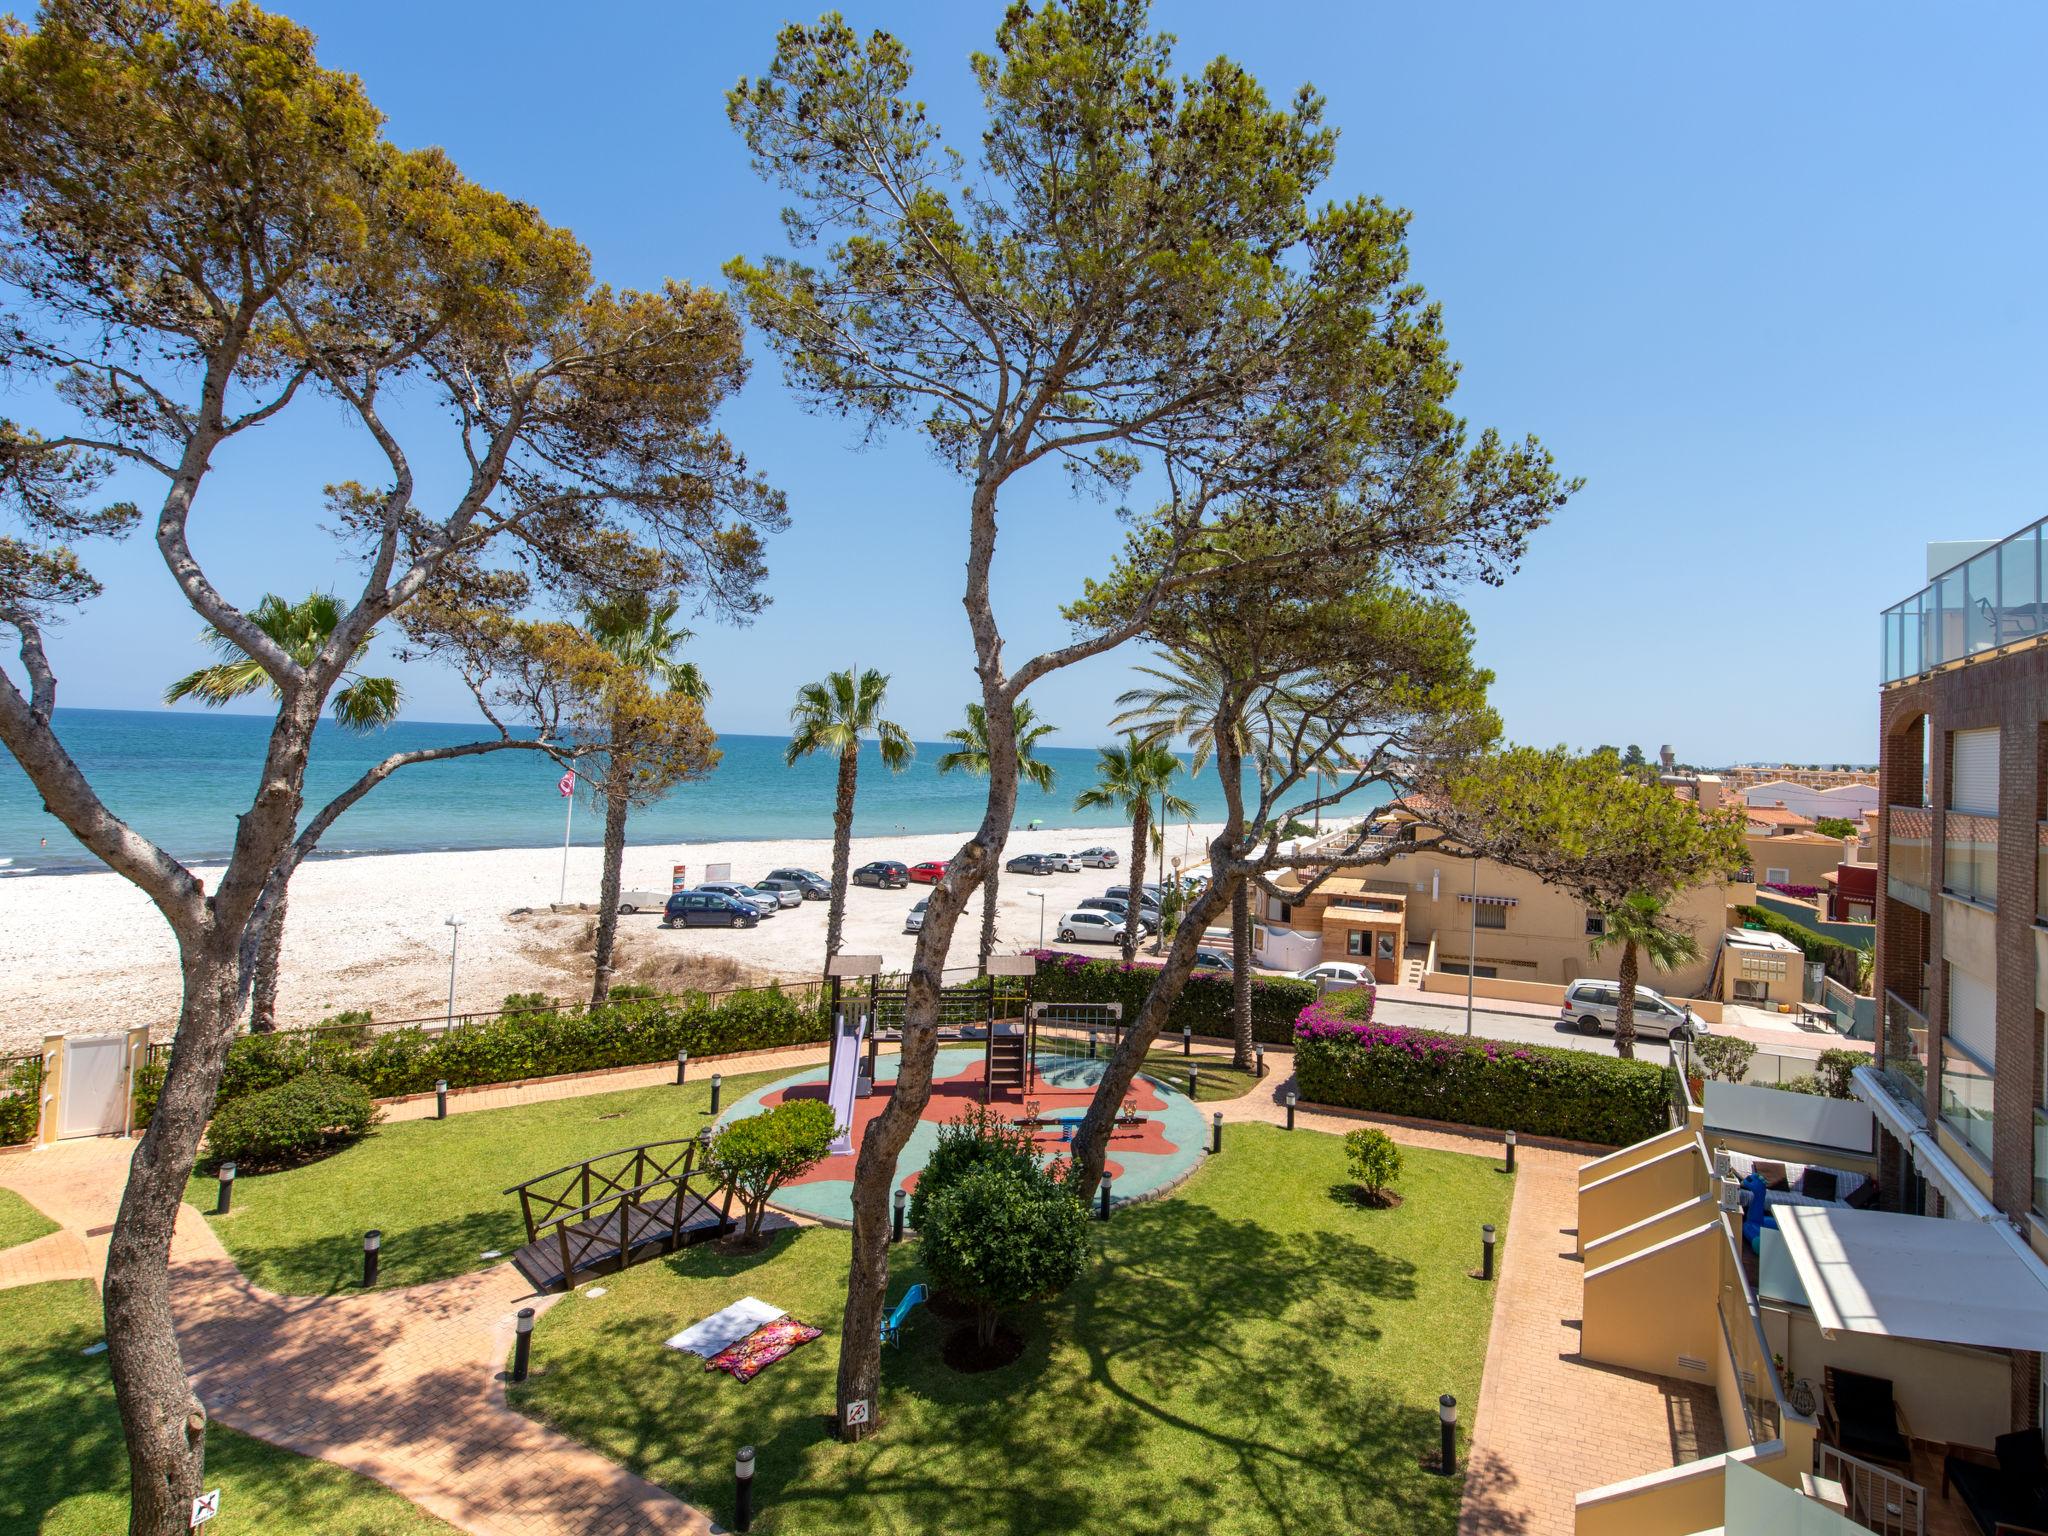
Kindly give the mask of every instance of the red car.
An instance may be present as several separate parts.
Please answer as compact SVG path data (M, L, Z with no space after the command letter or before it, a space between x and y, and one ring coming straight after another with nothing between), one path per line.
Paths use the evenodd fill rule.
M948 867L945 861L925 861L911 867L908 871L908 879L913 883L938 884L944 877Z

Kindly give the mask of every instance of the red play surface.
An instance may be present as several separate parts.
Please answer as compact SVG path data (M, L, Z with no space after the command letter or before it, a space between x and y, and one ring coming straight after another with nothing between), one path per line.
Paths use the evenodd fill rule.
M1166 1107L1155 1084L1142 1077L1135 1080L1128 1096L1143 1117L1132 1125L1118 1124L1112 1131L1105 1171L1115 1178L1125 1171L1114 1155L1118 1150L1166 1155L1177 1151L1156 1115ZM975 1060L960 1074L935 1082L920 1120L940 1125L959 1118L968 1108L980 1106L984 1064ZM830 1157L809 1172L788 1182L794 1185L832 1180L851 1181L860 1141L868 1125L893 1097L894 1081L878 1083L870 1097L855 1100L854 1153ZM993 1100L990 1107L1012 1118L1023 1118L1027 1101L1042 1115L1087 1109L1094 1097L1091 1089L1055 1090L1041 1074L1022 1097L1010 1089ZM762 1100L766 1109L790 1099L827 1099L827 1084L818 1081L771 1093ZM1039 1128L1033 1138L1044 1151L1057 1156L1063 1146L1060 1127ZM915 1188L916 1174L902 1180L904 1188Z

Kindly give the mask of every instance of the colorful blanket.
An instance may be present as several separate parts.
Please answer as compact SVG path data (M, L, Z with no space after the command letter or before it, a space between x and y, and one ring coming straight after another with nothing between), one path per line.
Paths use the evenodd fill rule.
M791 1318L786 1317L762 1326L745 1338L714 1355L706 1363L707 1369L728 1371L737 1381L747 1382L769 1365L782 1358L796 1348L821 1336L821 1330Z

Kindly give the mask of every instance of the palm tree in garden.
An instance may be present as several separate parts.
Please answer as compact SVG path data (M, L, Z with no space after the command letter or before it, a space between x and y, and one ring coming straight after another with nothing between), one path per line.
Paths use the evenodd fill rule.
M655 602L642 593L613 598L587 600L583 606L583 629L625 670L652 689L673 699L688 699L700 706L710 700L712 690L695 664L677 655L692 633L674 622L681 604L673 598ZM636 795L653 795L678 781L681 766L635 760L627 750L633 725L616 719L608 723L607 737L616 747L598 772L585 774L604 807L603 857L595 943L592 1003L602 1003L609 991L616 937L625 836L629 810Z
M1602 909L1603 931L1590 945L1595 954L1616 943L1622 947L1618 973L1619 995L1616 1020L1616 1049L1620 1058L1634 1058L1634 1007L1638 976L1639 955L1647 955L1658 969L1668 970L1699 957L1699 947L1693 935L1669 916L1664 899L1649 893L1636 893Z
M955 744L936 763L939 773L962 771L985 777L989 771L990 756L985 705L976 702L966 705L966 723L945 733L945 739ZM1050 792L1055 778L1053 767L1034 755L1037 744L1057 727L1038 719L1029 701L1019 700L1012 711L1019 777L1042 792ZM996 915L1003 848L998 846L983 883L983 909L979 948L979 965L985 969L996 942Z
M914 757L914 745L899 725L882 717L889 677L872 668L857 673L850 668L801 687L790 715L792 734L785 756L789 766L814 753L829 753L838 759L833 858L826 944L826 961L839 952L849 871L851 830L861 742L875 739L883 765L900 773Z
M1148 838L1155 795L1164 815L1193 816L1192 806L1168 788L1183 766L1178 758L1158 742L1131 731L1120 744L1098 750L1098 782L1076 797L1075 810L1115 808L1132 823L1132 847L1124 945L1127 953L1135 952Z
M268 593L247 616L301 667L311 666L341 620L347 606L332 594L315 592L295 602ZM228 637L208 625L200 638L220 659L181 678L164 690L165 704L175 704L189 698L216 708L267 689L275 698L280 692L265 670ZM402 690L395 678L364 676L356 667L367 656L373 630L354 653L331 702L335 721L349 731L366 732L386 726L395 719L402 704ZM261 1033L275 1029L275 1001L288 892L278 900L261 935L251 982L250 1030Z

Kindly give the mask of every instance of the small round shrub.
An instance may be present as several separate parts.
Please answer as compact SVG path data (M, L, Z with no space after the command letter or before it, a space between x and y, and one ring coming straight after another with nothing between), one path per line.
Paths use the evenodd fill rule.
M1000 1312L1013 1306L1058 1295L1080 1277L1090 1249L1086 1208L1053 1173L1036 1167L1026 1169L1009 1162L988 1162L969 1170L931 1195L918 1233L925 1270L944 1294L975 1306L978 1338L984 1348L994 1341Z
M1346 1134L1344 1141L1350 1175L1370 1199L1376 1202L1382 1202L1401 1172L1402 1155L1398 1146L1386 1133L1374 1128L1359 1128Z
M970 1105L959 1117L939 1127L937 1143L910 1194L908 1213L909 1225L921 1232L926 1228L929 1205L935 1195L977 1169L990 1166L1016 1167L1029 1173L1038 1167L1038 1157L1032 1132L1011 1124L1002 1111L983 1106Z
M756 1240L768 1200L783 1183L812 1169L827 1156L837 1128L832 1108L817 1099L790 1099L762 1113L733 1122L711 1144L709 1164L722 1187L731 1189L744 1207L743 1242Z
M376 1119L376 1110L365 1087L351 1079L315 1072L233 1101L219 1109L208 1127L205 1152L211 1165L231 1160L248 1169L284 1167L303 1162L361 1138Z

